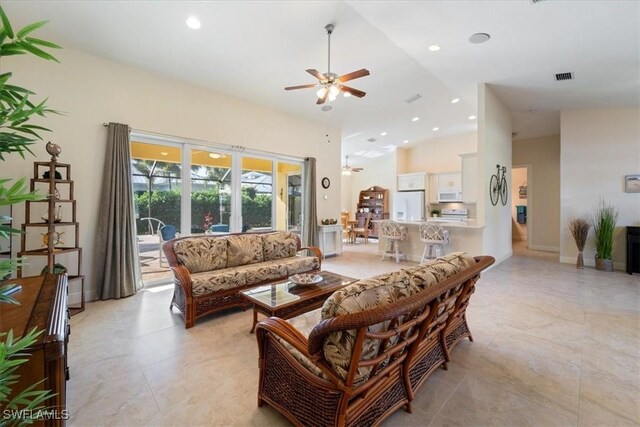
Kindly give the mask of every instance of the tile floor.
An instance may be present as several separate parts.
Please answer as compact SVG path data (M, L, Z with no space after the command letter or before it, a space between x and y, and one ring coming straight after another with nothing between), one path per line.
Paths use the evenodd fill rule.
M458 426L615 426L640 425L640 276L621 273L604 273L557 263L554 256L518 249L516 255L483 275L467 313L476 342L464 341L455 348L448 371L438 370L424 385L413 404L414 413L396 412L383 425ZM157 287L123 300L89 303L85 312L73 317L69 357L71 372L68 401L72 426L114 425L123 426L156 425L288 425L287 421L270 407L256 408L257 373L257 348L254 336L249 334L251 311L231 310L200 321L193 329L185 330L180 316L168 310L172 290ZM345 275L366 277L402 267L390 261L381 262L375 253L376 244L350 246L342 256L326 259L325 268Z

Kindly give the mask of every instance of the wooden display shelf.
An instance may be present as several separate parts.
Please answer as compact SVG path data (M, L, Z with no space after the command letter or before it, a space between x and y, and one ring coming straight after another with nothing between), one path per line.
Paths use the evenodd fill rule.
M18 253L18 256L24 256L22 255L31 256L47 256L51 252L58 254L76 252L81 251L81 248L77 247L56 247L51 251L47 248L32 250L22 251Z
M56 198L55 203L72 203L76 202L76 200L58 199L57 200ZM49 203L49 199L47 197L46 199L31 201L33 203Z
M43 178L32 178L31 180L32 182L45 183L49 183L52 181L55 183L73 183L73 180L57 179L52 180Z
M39 222L37 223L25 223L24 226L33 227L44 227L55 226L75 226L80 224L77 222L55 222L51 223L47 222Z

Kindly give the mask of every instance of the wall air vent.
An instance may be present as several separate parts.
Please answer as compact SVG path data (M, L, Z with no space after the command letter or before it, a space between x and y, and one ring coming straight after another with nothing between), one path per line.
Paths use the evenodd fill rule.
M555 75L556 81L573 80L574 76L572 72L566 72L564 73L559 73Z
M416 94L406 99L405 102L409 104L410 103L412 103L416 101L422 97L420 94Z
M377 139L372 137L372 138L367 139L368 142L372 143L376 141L377 141Z

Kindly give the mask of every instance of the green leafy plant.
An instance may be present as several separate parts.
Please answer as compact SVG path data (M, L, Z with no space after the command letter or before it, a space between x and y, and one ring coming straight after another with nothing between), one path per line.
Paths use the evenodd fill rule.
M46 99L37 103L32 103L31 98L35 93L30 90L9 83L13 74L9 72L0 73L0 161L5 161L7 154L16 153L24 158L25 152L32 153L30 146L38 140L43 140L39 133L51 130L44 127L30 123L36 117L44 117L49 113L58 113L46 106ZM57 61L55 57L43 49L59 49L59 45L30 36L33 32L45 25L47 21L42 21L27 25L15 33L4 10L0 6L0 21L3 25L0 29L0 60L8 56L30 54L43 59ZM16 205L28 200L35 200L42 199L41 195L27 190L25 178L13 182L3 178L0 182L0 205ZM0 280L6 277L19 267L21 260L12 259L0 261ZM7 239L19 231L8 226L0 224L0 238ZM7 217L2 217L3 222L11 219ZM4 287L0 287L1 294Z
M44 127L30 123L35 117L42 117L55 112L46 106L46 99L38 103L33 103L30 98L35 93L23 87L10 84L11 72L0 73L0 161L4 161L9 154L18 153L23 159L26 152L32 153L29 146L41 139L40 132L51 131ZM41 381L17 392L12 389L19 379L18 368L28 360L28 354L24 351L33 345L42 331L38 332L35 329L14 341L13 331L0 333L0 407L4 409L35 411L45 409L44 404L52 395L50 391L38 389ZM30 36L34 31L46 24L46 21L37 22L26 26L18 31L14 31L4 10L0 6L0 61L5 65L4 58L8 56L30 54L43 59L57 61L55 57L43 49L50 48L56 49L61 47L53 43ZM40 200L43 196L27 190L25 178L12 182L7 179L0 180L0 206L15 205L28 200ZM12 273L20 265L20 260L2 260L0 264L0 281ZM0 225L0 238L7 239L20 231L5 225ZM0 285L0 302L17 304L16 300L4 293L11 285ZM10 425L22 425L31 424L34 420L27 418L14 418L7 420L2 420L1 424L5 422ZM3 222L11 219L3 216ZM14 392L13 397L8 397Z
M0 406L5 410L24 410L34 413L46 409L45 401L55 395L50 391L36 389L44 380L34 384L20 391L11 398L8 397L13 392L13 387L19 380L18 368L27 361L29 355L25 350L35 344L38 337L42 332L34 329L15 341L11 330L7 333L0 333ZM30 424L35 420L28 418L16 418L1 420L9 425L15 425L20 426Z
M594 229L596 251L597 257L607 261L612 259L613 240L618 216L618 210L612 205L608 204L602 199L601 199L595 209L591 222Z

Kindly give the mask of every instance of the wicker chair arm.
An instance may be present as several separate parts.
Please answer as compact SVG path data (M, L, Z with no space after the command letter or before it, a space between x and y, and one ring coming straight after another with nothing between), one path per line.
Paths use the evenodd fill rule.
M262 321L257 324L255 332L259 342L263 340L266 333L269 332L288 343L301 353L308 358L310 358L307 349L307 338L299 332L296 328L286 321L277 317L272 317Z
M191 276L189 270L185 266L181 265L175 265L170 267L174 274L175 278L178 283L182 286L187 297L192 297L192 285Z
M313 253L318 259L320 264L319 269L321 269L322 258L323 256L321 251L318 247L312 246L308 247L303 247L297 250L297 252L300 252L305 250L313 252Z

